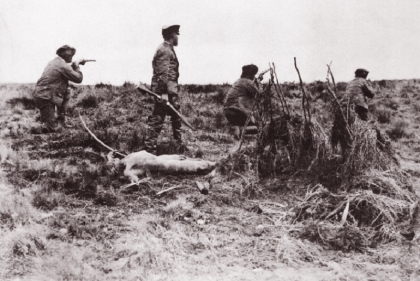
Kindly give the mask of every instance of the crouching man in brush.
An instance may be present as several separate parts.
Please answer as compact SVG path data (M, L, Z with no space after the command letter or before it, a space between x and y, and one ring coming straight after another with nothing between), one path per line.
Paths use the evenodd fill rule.
M360 68L355 71L355 78L348 83L344 97L342 101L342 110L349 126L351 127L355 122L357 118L365 122L369 121L368 99L372 99L374 96L374 90L371 85L366 79L368 75L369 71L362 68ZM345 125L340 122L341 118L336 117L332 129L332 143L334 148L340 141L344 161L347 157L352 144L351 138L347 137ZM380 149L388 152L388 153L398 165L399 162L395 155L390 141L382 131L371 121L373 128L376 132L377 141L377 145Z
M65 116L68 103L70 99L70 92L68 88L68 82L81 83L83 79L83 75L78 65L84 65L85 61L83 60L71 62L76 50L76 49L65 44L56 51L57 57L48 63L36 85L34 96L36 106L39 108L41 116L41 121L46 127L46 132L53 132L57 129L55 117L55 108L56 106L58 115L57 119L61 124L61 126L67 128L72 126L66 123Z
M246 65L242 67L242 72L241 76L232 86L228 93L224 106L224 113L228 121L233 127L233 134L236 139L240 139L240 128L244 126L248 120L247 126L244 130L243 134L257 134L257 129L254 118L252 115L254 100L259 91L254 82L256 73L258 72L258 67L252 64L250 65Z
M360 68L355 71L355 78L348 83L346 90L344 101L351 110L355 112L360 119L364 121L368 121L368 111L367 98L372 99L374 96L374 91L370 84L366 79L368 75L369 71L362 68ZM351 123L355 121L353 120Z

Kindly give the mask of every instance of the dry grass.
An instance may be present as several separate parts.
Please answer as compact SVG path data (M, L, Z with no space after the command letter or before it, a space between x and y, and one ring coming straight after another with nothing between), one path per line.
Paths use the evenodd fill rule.
M285 120L276 130L277 144L282 146L274 156L269 148L264 151L271 164L263 167L256 157L255 138L246 139L242 152L225 158L234 141L225 125L219 101L224 95L225 87L212 94L187 95L181 101L183 113L192 121L199 116L201 129L195 133L184 131L184 137L190 148L186 155L200 155L210 160L220 160L219 173L211 181L210 195L206 196L197 193L194 180L206 181L210 178L182 177L154 175L144 184L127 190L119 189L127 183L104 163L103 150L85 135L82 128L75 122L75 128L61 135L35 136L28 133L36 112L22 102L7 105L0 110L2 141L0 145L1 170L0 199L0 248L0 279L51 280L342 280L415 280L418 276L418 246L409 247L399 233L410 219L410 204L416 200L408 174L398 168L382 150L378 157L374 129L360 126L351 158L346 165L347 169L358 176L333 189L317 183L319 175L344 168L332 161L328 135L332 120L327 117L313 119L310 125L305 126L298 120ZM90 127L109 145L129 152L141 145L145 118L152 111L145 97L139 97L129 82L122 87L103 85L96 89L74 88L73 106L89 96L95 96L97 107L80 108ZM29 96L30 86L2 86L8 98ZM256 168L276 170L277 176L260 180ZM171 134L170 127L166 123L159 142L166 143ZM317 109L316 115L323 113L326 107L320 98L314 105ZM160 196L155 196L158 191L175 185L179 188ZM299 99L288 99L292 108L299 110ZM343 225L340 224L348 201L349 211ZM413 112L411 105L402 105L399 110ZM90 188L92 192L90 196L80 196ZM412 130L412 123L406 129Z

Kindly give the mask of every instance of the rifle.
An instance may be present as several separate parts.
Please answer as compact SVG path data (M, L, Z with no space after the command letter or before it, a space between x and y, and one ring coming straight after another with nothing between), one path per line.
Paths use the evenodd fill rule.
M88 59L81 59L79 60L74 61L70 64L75 65L75 64L79 65L83 65L87 62L96 62L96 60Z
M82 62L84 63L87 62L96 62L96 60L90 59L83 59L79 62L83 63Z
M180 114L170 103L165 100L164 101L169 108L178 116L185 125L191 129L191 130L196 131L196 129L192 127L192 125L187 121L185 117ZM137 88L141 93L146 93L156 98L157 100L162 101L163 101L161 97L157 94L146 88L147 87L143 84L141 82Z
M269 71L271 70L269 69L266 70L260 73L258 77L256 78L254 78L254 82L257 86L258 88L259 86L259 84L263 79L264 74L268 72Z
M263 78L264 74L268 72L268 70L269 72L271 68L268 69L264 71L259 74L258 79L260 82Z

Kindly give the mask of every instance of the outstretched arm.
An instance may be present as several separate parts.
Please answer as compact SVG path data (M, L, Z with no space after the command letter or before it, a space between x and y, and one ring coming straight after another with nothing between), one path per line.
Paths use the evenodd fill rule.
M83 79L83 75L79 68L78 64L68 64L64 63L63 67L59 70L62 74L64 76L69 80L75 83L81 83Z

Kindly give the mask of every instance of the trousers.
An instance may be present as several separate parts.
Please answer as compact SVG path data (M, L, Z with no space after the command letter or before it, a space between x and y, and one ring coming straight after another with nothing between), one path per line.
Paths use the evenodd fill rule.
M35 102L36 106L40 111L41 118L41 122L45 124L49 130L53 131L55 127L55 107L57 107L57 119L60 121L65 121L65 116L68 105L70 98L70 92L66 91L66 92L62 97L58 96L55 96L50 100L39 98L35 98Z
M181 130L181 121L180 117L175 114L165 103L156 100L153 112L148 118L147 123L147 129L145 141L145 145L144 150L155 155L157 151L157 140L161 131L163 127L164 121L166 116L169 115L171 120L173 135L174 139L180 142L182 141ZM180 107L178 100L178 96L169 94L169 102L175 109L179 111Z

